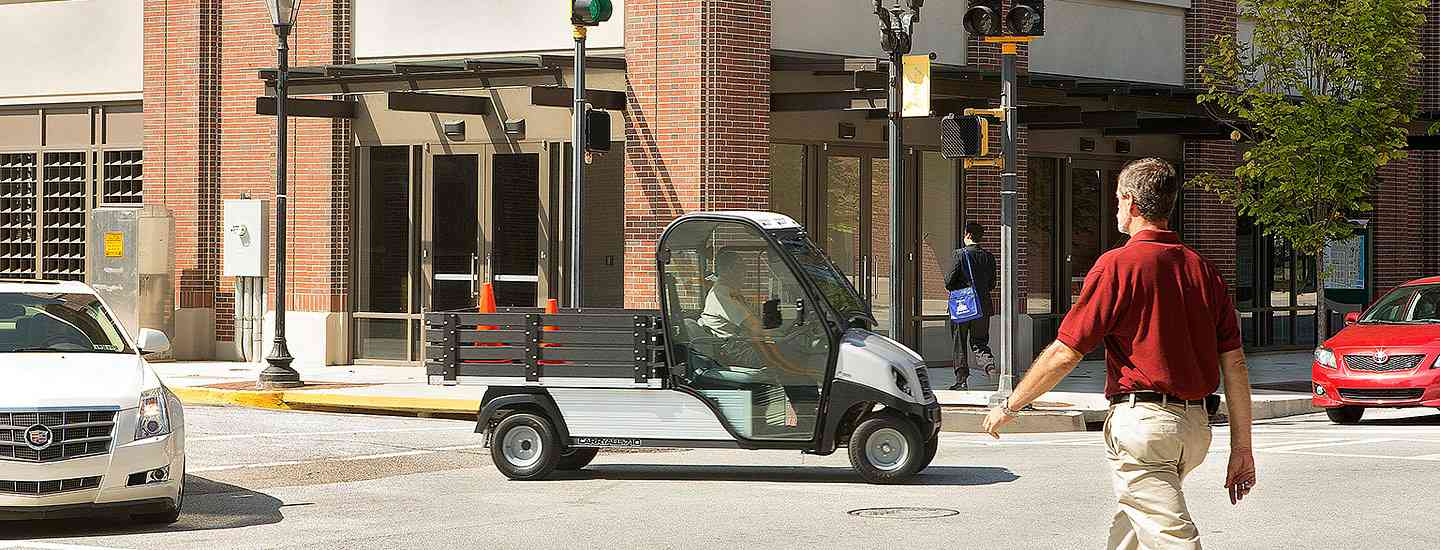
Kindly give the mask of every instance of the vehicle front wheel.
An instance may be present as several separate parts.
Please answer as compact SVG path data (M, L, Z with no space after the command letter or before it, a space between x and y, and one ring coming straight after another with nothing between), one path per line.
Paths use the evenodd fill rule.
M923 472L932 462L938 452L939 440L938 434L926 442L922 461L916 471L916 473Z
M508 415L495 428L491 449L492 459L502 474L513 480L536 480L545 478L559 465L561 451L553 424L545 417L527 413Z
M903 416L890 412L883 412L860 423L853 432L848 447L849 455L852 465L863 479L870 483L887 484L903 481L921 469L926 459L926 444L913 422Z
M590 463L598 455L599 448L568 448L560 457L557 465L557 469L563 471L574 471L582 469Z
M1363 407L1353 406L1344 406L1342 407L1326 409L1326 414L1333 423L1340 424L1357 424L1361 419L1365 410Z

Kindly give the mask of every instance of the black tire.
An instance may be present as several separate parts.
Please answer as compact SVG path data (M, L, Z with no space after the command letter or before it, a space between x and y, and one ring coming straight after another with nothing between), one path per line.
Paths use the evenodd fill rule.
M926 442L922 438L918 429L909 419L892 412L882 412L861 422L853 432L848 447L850 460L857 473L867 482L878 484L891 484L901 482L920 470L926 454Z
M491 444L492 460L502 474L513 480L538 480L547 477L557 466L561 457L561 449L552 423L545 417L527 413L508 415L498 423Z
M939 440L938 434L925 443L924 455L922 456L922 460L919 467L917 468L916 473L923 472L932 462L938 452Z
M582 469L586 466L597 456L599 448L568 448L559 458L556 469L563 471L574 471Z
M1326 414L1333 423L1346 425L1359 423L1365 411L1364 407L1353 406L1344 406L1342 407L1326 409Z

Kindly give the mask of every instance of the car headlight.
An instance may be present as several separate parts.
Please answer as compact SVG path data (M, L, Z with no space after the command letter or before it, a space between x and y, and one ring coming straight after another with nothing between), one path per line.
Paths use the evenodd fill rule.
M1431 366L1432 369L1440 369L1440 354L1437 354L1436 358L1434 362Z
M1314 356L1316 363L1325 368L1333 370L1338 369L1334 352L1324 347L1315 348Z
M908 395L912 394L909 385L908 379L900 369L892 366L892 374L896 387L902 392Z
M170 428L166 400L166 393L163 386L143 392L140 398L135 438L137 440L160 436L170 433Z

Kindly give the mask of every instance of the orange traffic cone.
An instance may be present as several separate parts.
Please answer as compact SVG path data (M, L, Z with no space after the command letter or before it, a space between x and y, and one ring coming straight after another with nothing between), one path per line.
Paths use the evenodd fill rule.
M547 300L545 313L551 315L559 313L558 300L553 298ZM566 363L564 361L554 360L541 360L538 364L551 365ZM559 347L559 344L551 343L541 343L540 348L552 348ZM546 332L559 330L559 327L546 325L541 329Z
M482 284L479 304L477 309L479 313L497 313L497 308L494 294L493 283L487 282ZM476 330L498 330L497 326L478 326Z

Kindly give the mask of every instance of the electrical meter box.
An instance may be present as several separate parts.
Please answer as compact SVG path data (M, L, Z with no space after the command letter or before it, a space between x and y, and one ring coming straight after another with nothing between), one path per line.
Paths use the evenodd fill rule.
M223 243L223 277L266 277L268 273L269 247L268 227L269 211L269 201L253 199L224 200L222 225Z

